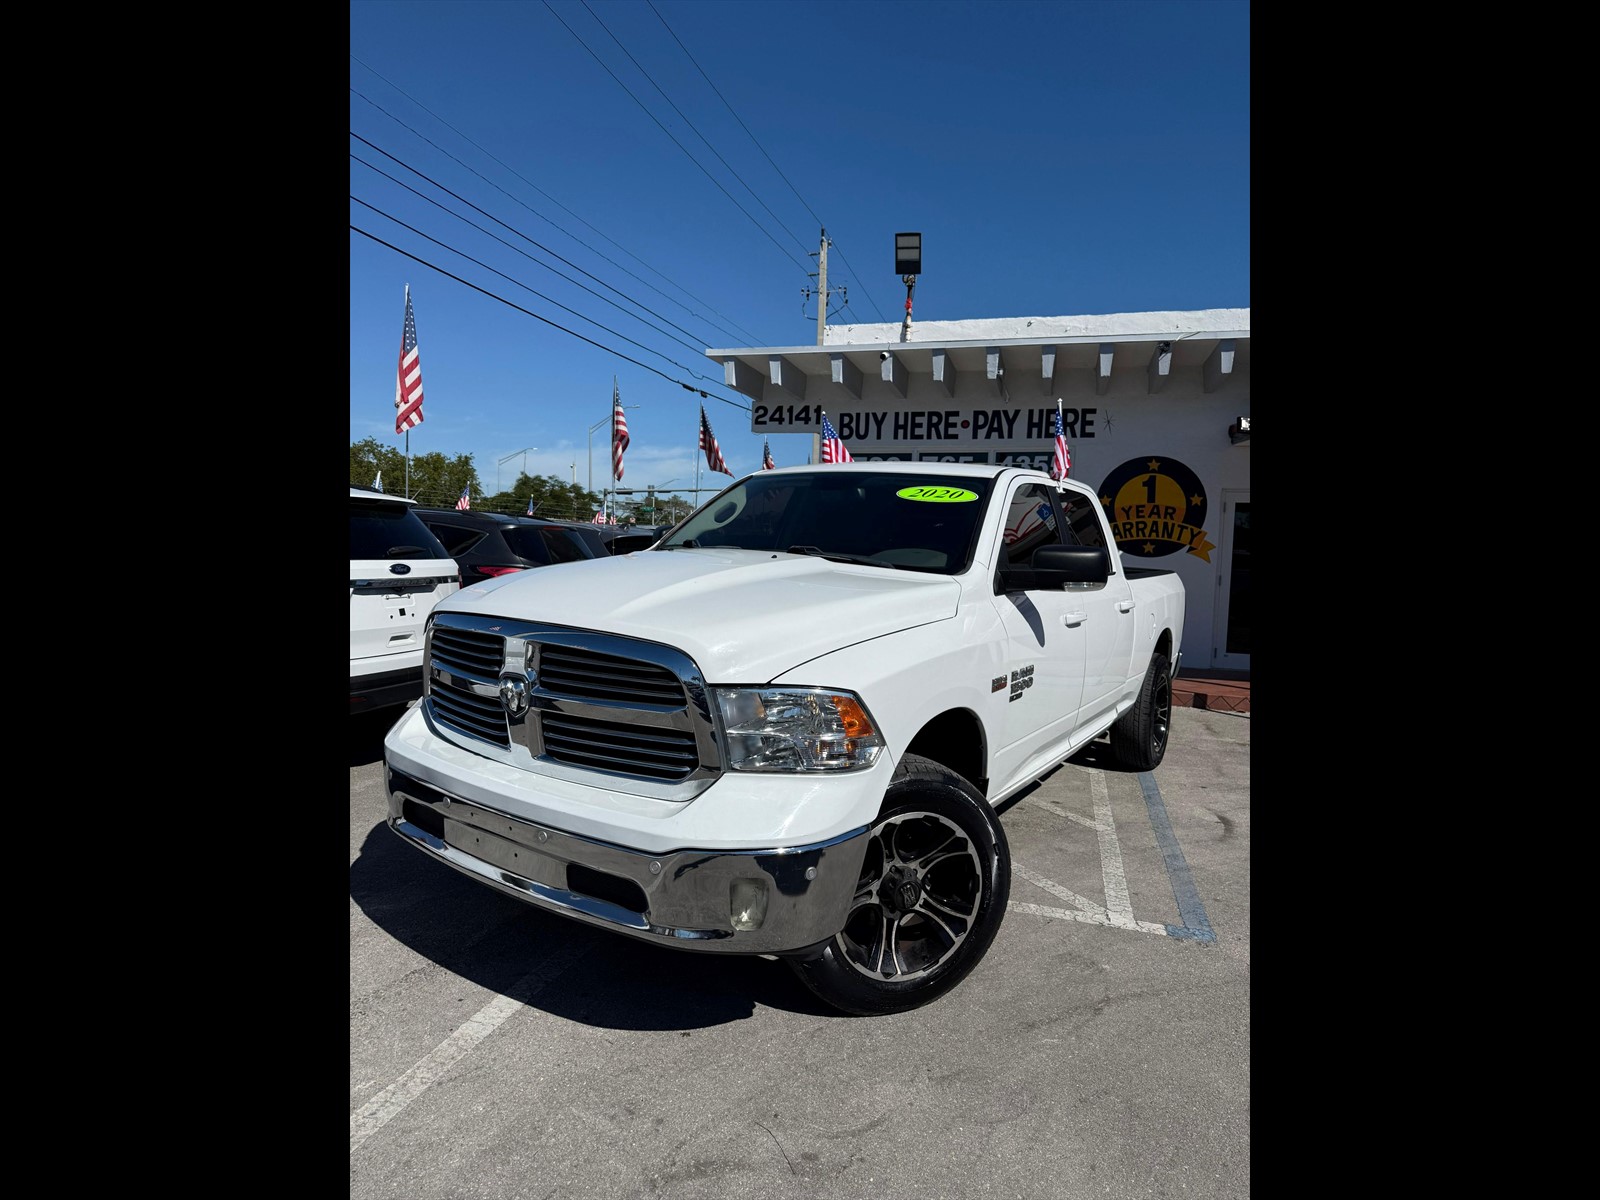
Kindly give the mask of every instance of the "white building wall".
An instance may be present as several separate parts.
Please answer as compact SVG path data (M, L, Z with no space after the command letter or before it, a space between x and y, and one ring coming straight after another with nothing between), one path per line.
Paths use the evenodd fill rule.
M915 325L904 342L899 325L829 326L823 347L775 349L771 354L808 358L808 370L819 369L813 356L849 347L858 361L875 362L884 351L900 353L948 346L948 365L959 365L952 390L923 369L908 373L905 394L866 367L861 368L860 398L813 376L801 395L763 381L752 408L752 433L816 432L824 410L857 462L881 459L1005 462L1021 459L1044 469L1051 458L1057 397L1064 413L1073 479L1093 485L1108 505L1126 565L1175 570L1186 587L1185 666L1248 665L1248 655L1227 660L1217 623L1219 594L1227 577L1224 499L1249 495L1249 441L1232 442L1229 427L1250 414L1249 309L1220 310L931 322ZM1204 342L1221 334L1243 340L1229 373L1207 393ZM1176 348L1192 335L1152 394L1151 357L1167 336ZM1118 345L1103 387L1096 366L1063 365L1096 360L1100 340ZM984 370L984 344L996 344L1011 364L997 380ZM1039 365L1041 347L1057 346L1057 364L1048 391ZM715 358L753 352L709 351Z

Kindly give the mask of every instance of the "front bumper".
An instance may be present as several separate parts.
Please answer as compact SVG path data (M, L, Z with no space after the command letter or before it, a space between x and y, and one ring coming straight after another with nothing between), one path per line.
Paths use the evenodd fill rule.
M410 667L362 675L352 674L350 678L350 714L356 714L409 703L420 698L424 694L423 671L420 663Z
M867 827L805 846L743 850L676 850L657 854L643 853L530 822L444 792L385 763L390 828L415 847L468 876L538 908L648 941L689 949L734 953L778 953L802 949L828 939L843 927L866 850Z

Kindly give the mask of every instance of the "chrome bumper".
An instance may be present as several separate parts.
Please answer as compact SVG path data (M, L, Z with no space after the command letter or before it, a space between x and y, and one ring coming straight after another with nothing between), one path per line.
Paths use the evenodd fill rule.
M654 856L547 828L460 799L385 766L390 828L411 844L466 875L536 907L645 940L687 949L733 953L782 953L822 942L842 929L866 851L866 827L808 846L741 851L684 849Z

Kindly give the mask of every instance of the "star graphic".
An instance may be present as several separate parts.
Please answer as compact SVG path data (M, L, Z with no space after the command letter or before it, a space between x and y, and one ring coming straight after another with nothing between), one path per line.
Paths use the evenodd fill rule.
M1108 496L1100 496L1099 500L1103 507L1110 511L1112 506L1112 499Z
M1153 555L1155 548L1153 544L1149 542L1145 542L1142 547L1143 552L1148 555Z
M1204 505L1204 497L1200 495L1192 495L1189 499L1191 506L1198 507Z
M1158 470L1161 464L1159 460L1153 458L1147 462L1147 469L1153 471Z

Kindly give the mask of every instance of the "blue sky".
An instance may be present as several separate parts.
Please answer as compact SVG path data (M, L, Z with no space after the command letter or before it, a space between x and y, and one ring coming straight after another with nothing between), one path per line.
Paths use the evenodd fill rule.
M521 469L600 489L609 481L607 425L614 376L632 436L621 486L693 487L701 403L736 475L760 467L762 438L749 432L748 399L725 385L706 348L816 344L816 253L825 227L829 246L830 324L898 322L906 290L892 268L895 232L921 232L924 264L914 294L913 321L1249 307L1249 3L1232 0L917 2L910 0L506 0L497 3L358 0L350 6L350 437L406 449L394 426L394 388L406 284L411 285L424 385L423 424L410 431L411 453L470 454L488 491L510 486ZM810 435L770 438L778 465L806 462Z

